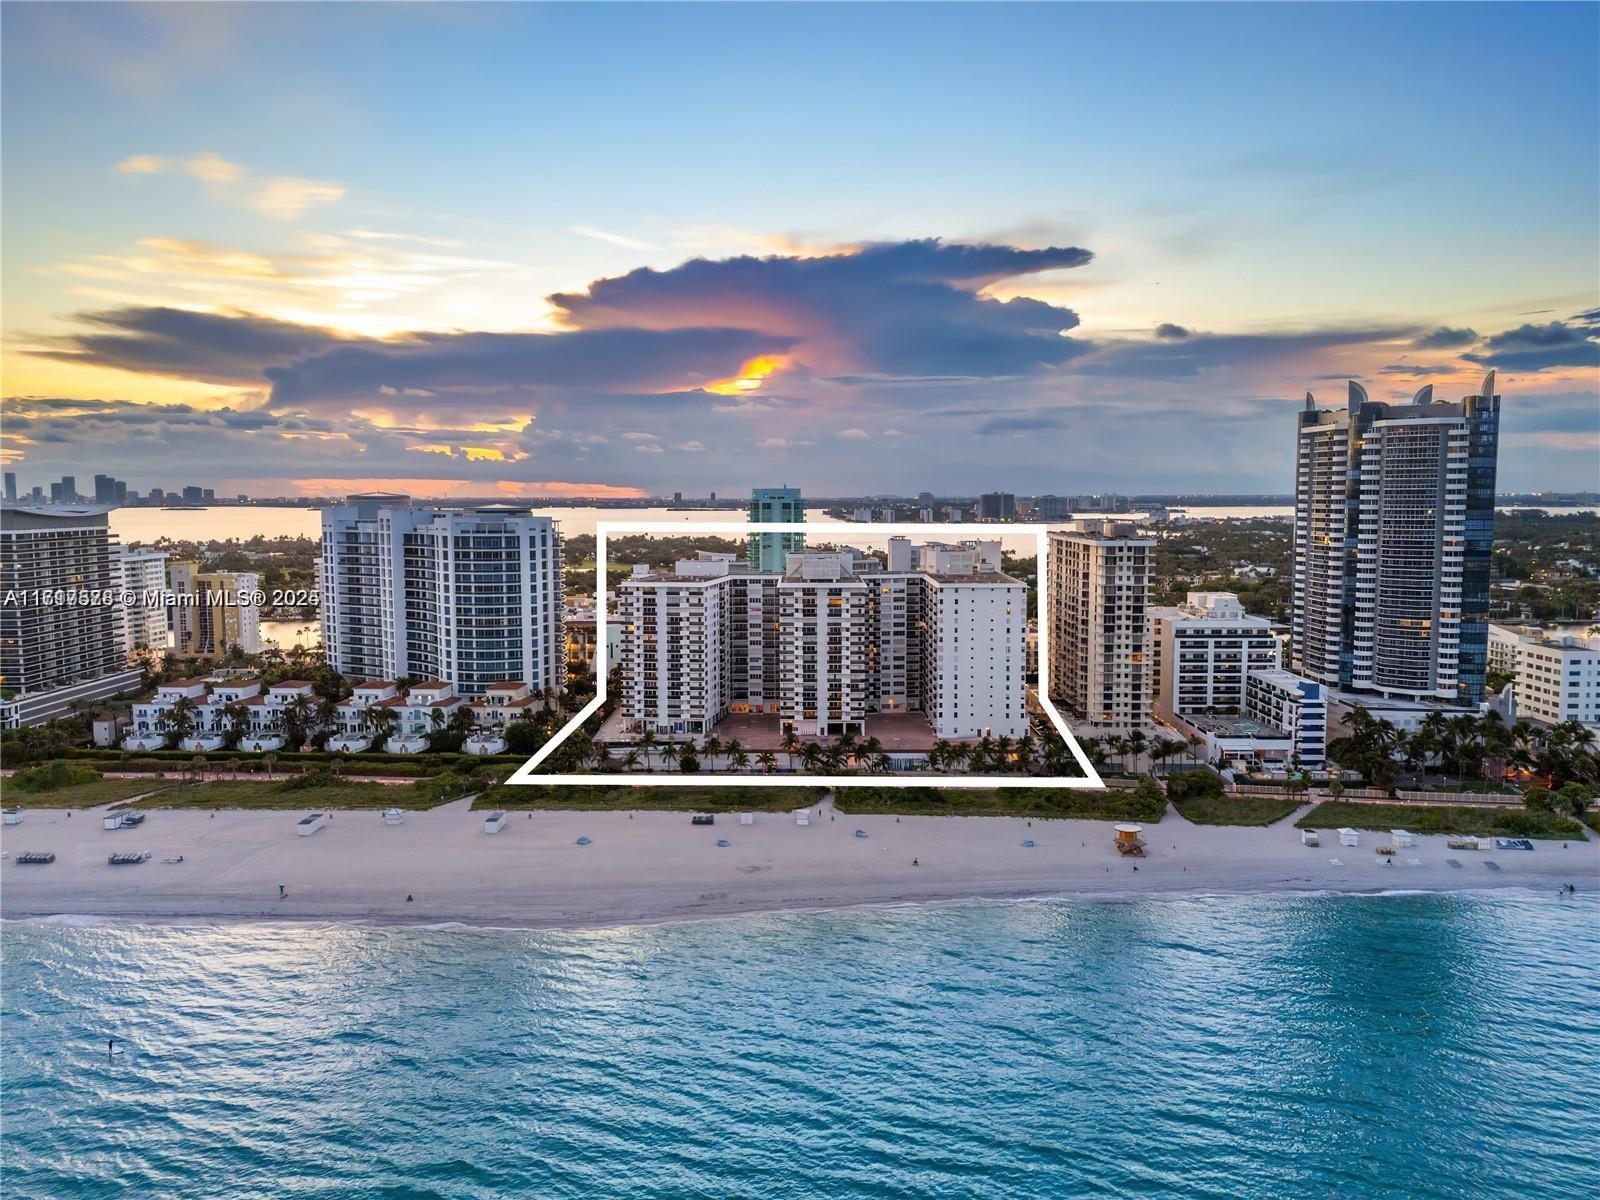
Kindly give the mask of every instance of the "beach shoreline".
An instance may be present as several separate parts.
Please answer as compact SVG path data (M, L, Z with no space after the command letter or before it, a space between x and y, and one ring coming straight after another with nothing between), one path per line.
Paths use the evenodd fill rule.
M556 811L510 812L502 833L484 834L483 814L459 800L388 826L371 810L342 812L310 838L296 836L297 811L153 809L138 829L104 831L98 811L29 810L22 825L6 829L7 858L0 865L0 919L121 920L157 924L284 922L521 929L595 929L758 914L955 903L1071 899L1108 901L1221 895L1470 892L1509 889L1600 891L1600 842L1535 841L1533 850L1460 851L1448 849L1445 836L1419 836L1383 867L1374 852L1387 836L1363 832L1359 847L1340 847L1336 832L1324 830L1321 847L1304 847L1291 817L1267 827L1193 826L1173 813L1146 827L1147 857L1133 861L1116 854L1112 822L988 817L864 816L813 810L812 824L799 828L790 814L758 813L752 826L723 813L714 827L692 826L686 812ZM137 866L108 866L109 852L148 851L151 859ZM54 864L18 865L15 854L32 848L56 853Z

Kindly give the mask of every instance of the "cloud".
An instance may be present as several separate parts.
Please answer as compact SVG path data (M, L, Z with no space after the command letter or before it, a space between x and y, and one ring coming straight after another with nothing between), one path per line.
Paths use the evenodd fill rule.
M1557 321L1541 324L1525 324L1487 338L1476 351L1461 356L1472 362L1501 370L1535 372L1557 367L1600 367L1600 323L1593 314L1586 311L1567 321Z
M77 319L90 329L47 341L47 347L33 354L58 360L221 384L260 385L268 364L294 361L334 349L342 340L329 330L240 313L208 313L162 307L132 307L79 314Z
M184 170L189 174L205 182L219 184L228 184L236 181L243 175L243 167L213 153L200 153L184 163Z
M858 372L900 376L947 375L981 377L1026 373L1057 366L1087 351L1088 344L1061 336L1080 323L1075 311L1024 297L1001 301L982 294L985 287L1020 276L1082 266L1092 260L1091 252L1070 246L1031 250L1008 246L957 244L930 239L895 243L875 243L828 255L696 259L666 270L642 268L621 276L598 280L582 293L559 293L549 298L561 321L575 329L735 326L795 337L796 359L808 369L827 374Z
M1454 349L1471 345L1478 340L1479 334L1473 329L1466 327L1455 328L1443 326L1439 326L1425 333L1414 340L1412 346L1418 349Z
M1182 326L1170 323L1163 323L1156 327L1155 334L1157 338L1173 340L1184 339L1190 336L1190 331Z
M312 180L291 176L258 176L236 163L212 152L200 152L179 164L169 159L148 155L132 155L120 161L114 169L123 174L147 175L179 170L206 183L213 195L241 205L273 220L294 222L311 210L339 202L347 191L340 183Z
M264 186L246 201L248 206L263 215L279 221L296 221L310 209L335 203L345 196L345 187L336 183L321 182L292 177L269 179Z
M836 437L851 439L866 439L871 436L866 430L856 427L841 429L836 432Z
M575 234L624 248L650 251L658 248L654 244L637 239L588 226L572 226L570 231Z
M1343 328L1240 334L1189 332L1186 337L1153 342L1124 341L1107 344L1072 367L1076 373L1154 379L1177 379L1225 369L1256 369L1298 363L1303 364L1321 354L1407 338L1416 332L1411 326L1365 328Z
M1379 370L1379 374L1409 377L1451 376L1464 374L1461 368L1446 366L1426 366L1397 363L1382 366Z

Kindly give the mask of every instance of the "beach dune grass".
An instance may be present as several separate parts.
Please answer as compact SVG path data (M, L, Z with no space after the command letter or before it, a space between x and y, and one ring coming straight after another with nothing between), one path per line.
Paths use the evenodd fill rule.
M1553 813L1532 809L1483 808L1434 805L1370 804L1327 800L1296 822L1297 827L1326 829L1344 827L1369 830L1404 829L1412 833L1515 837L1554 840L1585 840L1583 828L1576 820Z
M9 807L64 809L85 809L113 803L144 794L160 793L172 785L162 780L96 779L91 781L39 791L28 791L14 786L0 786L0 802Z
M305 810L381 809L391 807L421 809L435 806L442 802L438 796L409 784L390 785L373 783L339 782L307 787L287 788L280 782L257 782L240 780L193 783L174 786L139 801L135 808L161 808Z
M1285 818L1302 806L1304 800L1277 796L1235 796L1221 795L1197 797L1174 802L1175 810L1187 821L1199 825L1267 826Z
M737 812L742 811L785 812L817 804L822 791L814 787L765 787L744 789L727 787L663 786L638 786L599 784L593 786L577 785L521 785L496 787L479 795L471 806L475 809L604 811L608 810Z
M950 789L926 787L888 788L867 786L840 787L835 794L835 805L840 813L858 814L962 816L1005 816L1050 819L1089 819L1123 821L1158 822L1165 811L1165 799L1157 793L1117 790L1101 791L1061 788Z

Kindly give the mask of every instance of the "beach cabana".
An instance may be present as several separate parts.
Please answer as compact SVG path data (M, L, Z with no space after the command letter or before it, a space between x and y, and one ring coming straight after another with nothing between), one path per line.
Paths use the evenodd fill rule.
M297 824L296 832L298 836L311 836L317 832L326 825L328 819L326 813L312 813L302 818Z
M383 820L386 825L396 826L402 824L404 820L404 814L402 810L392 807L384 810L383 815Z
M795 812L795 820L797 826L808 826L810 822L810 809L802 809Z
M488 834L496 834L503 830L506 824L507 816L504 811L497 810L489 813L483 819L483 833Z
M746 826L755 824L755 816L753 812L746 812L740 814L740 824Z
M1347 827L1339 829L1340 845L1355 847L1359 844L1359 830Z
M1390 843L1396 847L1411 847L1414 843L1414 836L1410 833L1403 830L1396 829L1390 831Z
M1305 829L1301 831L1302 845L1315 847L1320 845L1320 837L1318 831L1313 829Z
M16 825L22 823L23 817L23 813L21 808L7 808L3 810L3 821L4 825Z

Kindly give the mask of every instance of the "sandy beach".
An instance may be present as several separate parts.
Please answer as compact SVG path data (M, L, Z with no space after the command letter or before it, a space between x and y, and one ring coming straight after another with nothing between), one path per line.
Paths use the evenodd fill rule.
M92 915L152 919L369 920L541 927L606 926L773 910L1028 896L1527 888L1600 888L1600 842L1536 841L1532 851L1448 850L1445 837L1420 837L1385 867L1373 851L1387 836L1367 831L1353 849L1325 830L1320 848L1304 847L1290 818L1270 828L1193 826L1172 813L1145 831L1149 855L1136 863L1114 852L1109 822L973 817L850 816L823 809L803 828L789 815L760 813L748 827L734 814L718 815L715 827L693 826L686 812L512 812L502 833L484 834L481 813L461 801L426 812L409 812L400 826L386 826L377 811L343 811L313 837L296 836L298 812L153 810L139 829L104 831L99 811L28 810L23 824L5 828L6 859L0 863L0 916ZM108 853L148 850L151 859L137 866L109 866ZM56 862L39 867L14 862L24 850L53 850Z

